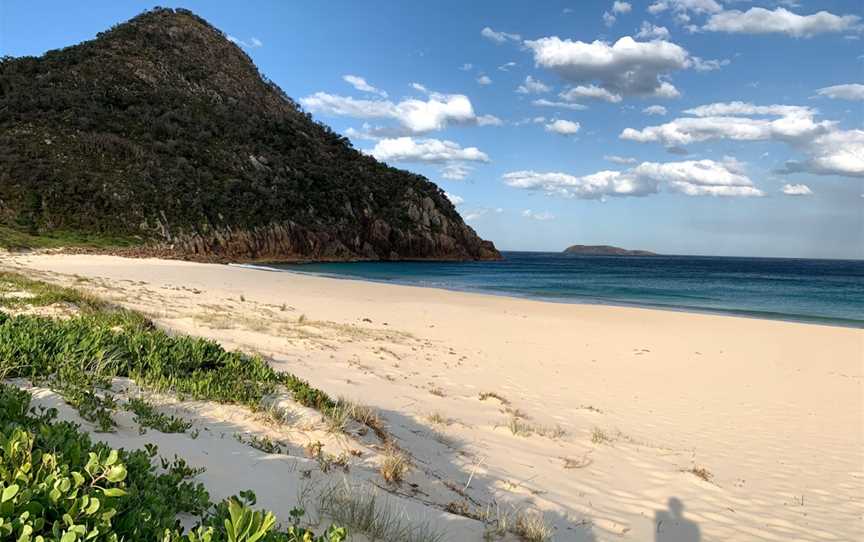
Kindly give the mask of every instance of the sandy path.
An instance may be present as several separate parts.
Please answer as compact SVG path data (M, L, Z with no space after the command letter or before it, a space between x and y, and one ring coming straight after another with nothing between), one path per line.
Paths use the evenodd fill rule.
M3 262L61 282L88 289L147 312L168 327L217 339L228 346L256 350L335 396L345 395L379 408L400 443L416 457L418 491L403 491L409 498L441 508L452 502L477 507L492 502L540 509L557 529L555 540L693 540L664 514L672 497L684 504L683 517L697 524L704 540L853 540L864 538L864 330L642 309L558 304L195 263L91 256L16 256ZM526 434L516 436L507 426L517 410ZM510 403L478 398L481 392L494 392ZM707 473L706 481L691 470Z

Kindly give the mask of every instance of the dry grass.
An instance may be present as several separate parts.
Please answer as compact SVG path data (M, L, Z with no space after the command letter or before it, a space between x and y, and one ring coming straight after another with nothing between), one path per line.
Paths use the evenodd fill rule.
M379 474L387 483L397 485L401 483L410 468L410 462L406 454L394 446L389 446L385 449L383 458L379 470Z
M565 429L557 425L553 426L549 426L534 424L524 421L523 417L516 414L512 414L506 423L512 434L525 437L533 435L537 435L556 440L564 437L568 434Z
M517 516L513 528L513 532L523 540L527 542L544 542L551 540L553 533L552 529L547 524L542 514L538 512L529 511L527 512L520 512Z
M711 483L714 476L707 468L694 466L690 469L686 471L690 473L706 482Z
M479 400L484 401L491 398L497 400L501 403L508 406L511 402L499 394L495 392L481 392L479 395Z
M323 515L337 524L347 527L353 533L365 535L369 540L412 542L442 542L447 539L444 533L428 522L413 522L408 519L408 514L393 503L373 489L344 481L327 486L317 496L317 502L306 502L307 498L301 498L300 503L302 507L308 509L317 508L319 515Z
M594 427L592 431L591 441L595 444L607 444L611 443L613 439L607 432L603 430L598 427Z
M451 420L439 412L433 412L426 417L427 421L435 425L449 425L453 422Z

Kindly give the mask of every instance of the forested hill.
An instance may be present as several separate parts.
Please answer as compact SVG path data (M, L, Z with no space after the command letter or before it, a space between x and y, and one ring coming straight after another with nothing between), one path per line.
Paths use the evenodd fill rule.
M355 150L347 139L316 122L276 86L261 75L248 56L222 33L189 11L156 8L98 35L94 40L50 52L41 57L5 58L0 61L0 226L38 235L61 231L133 239L183 256L232 260L359 259L498 259L497 250L467 226L441 189L421 176L387 166Z

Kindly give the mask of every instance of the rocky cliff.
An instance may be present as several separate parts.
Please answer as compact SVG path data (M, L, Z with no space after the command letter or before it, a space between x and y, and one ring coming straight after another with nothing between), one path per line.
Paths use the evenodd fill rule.
M188 11L157 8L98 35L96 39L37 57L0 59L0 224L33 234L62 231L135 239L152 253L212 260L493 259L501 257L491 242L480 239L438 187L421 176L387 166L355 150L347 139L316 122L279 88L260 74L247 55L210 24Z

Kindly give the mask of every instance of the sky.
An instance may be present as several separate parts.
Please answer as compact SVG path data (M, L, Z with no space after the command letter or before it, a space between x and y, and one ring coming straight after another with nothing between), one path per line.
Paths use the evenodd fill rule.
M864 4L859 0L597 0L384 2L383 1L212 1L162 2L163 7L185 7L202 16L245 50L261 71L318 120L349 136L354 146L394 166L421 173L443 188L471 226L501 249L558 251L572 244L608 244L672 254L847 258L864 259ZM131 1L60 2L0 0L0 55L37 55L87 39L155 5Z

